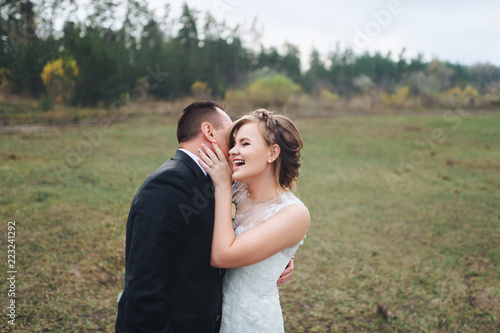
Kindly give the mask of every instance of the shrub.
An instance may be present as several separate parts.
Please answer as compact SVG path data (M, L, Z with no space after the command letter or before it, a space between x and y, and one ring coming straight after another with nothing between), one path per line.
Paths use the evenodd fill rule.
M46 91L53 96L53 100L58 103L67 101L73 92L78 74L79 70L75 60L71 57L60 58L50 61L45 65L41 74L41 78L44 84Z
M402 86L404 87L397 88L394 93L382 93L380 97L380 102L386 106L397 107L404 107L407 103L409 99L409 96L410 90L408 86Z
M463 90L458 85L452 88L441 93L441 102L447 106L459 106L474 105L475 98L477 98L479 94L477 90L468 84Z
M225 92L224 104L229 109L238 113L244 113L248 112L250 108L252 108L250 101L248 92L245 90L232 89Z
M334 102L338 100L340 98L338 94L330 92L328 89L322 89L320 92L320 99L326 101L330 102Z
M211 94L211 90L207 88L207 83L196 81L191 86L191 94L194 98L199 100L203 99L207 99L210 95Z
M296 84L289 78L280 74L273 74L271 75L261 77L252 82L248 88L248 93L252 104L256 107L277 107L277 108L285 106L291 99L294 93L301 91L300 85Z

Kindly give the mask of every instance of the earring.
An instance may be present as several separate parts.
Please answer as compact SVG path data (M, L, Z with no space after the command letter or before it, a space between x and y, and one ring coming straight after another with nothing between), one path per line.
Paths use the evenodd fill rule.
M268 163L272 163L272 160L268 160Z

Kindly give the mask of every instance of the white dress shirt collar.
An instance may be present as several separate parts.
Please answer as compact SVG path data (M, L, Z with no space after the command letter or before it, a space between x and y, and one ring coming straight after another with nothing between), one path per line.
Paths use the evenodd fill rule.
M207 173L206 172L200 164L198 160L199 160L200 157L187 150L183 148L179 148L179 150L183 151L185 153L195 161L195 162L200 168L204 174L206 177L207 175Z

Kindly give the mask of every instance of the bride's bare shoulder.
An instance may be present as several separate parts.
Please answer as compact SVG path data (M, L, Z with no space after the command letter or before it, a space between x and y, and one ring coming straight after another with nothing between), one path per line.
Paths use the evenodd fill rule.
M310 224L310 216L308 208L303 204L293 204L283 208L277 215L276 217L289 221L288 223L299 224L304 227L308 228Z

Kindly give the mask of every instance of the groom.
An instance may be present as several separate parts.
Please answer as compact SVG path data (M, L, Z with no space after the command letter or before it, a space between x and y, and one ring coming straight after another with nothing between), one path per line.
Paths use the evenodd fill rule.
M214 218L214 194L211 182L198 162L197 150L203 143L209 147L215 142L227 157L228 151L226 137L232 122L222 106L214 102L196 102L184 109L177 123L177 138L180 146L173 158L168 160L144 182L133 199L127 223L126 238L126 262L125 287L118 305L118 314L115 328L117 332L213 333L218 331L220 326L222 295L222 271L210 266L210 257ZM285 271L278 284L286 283L291 277L293 266Z

